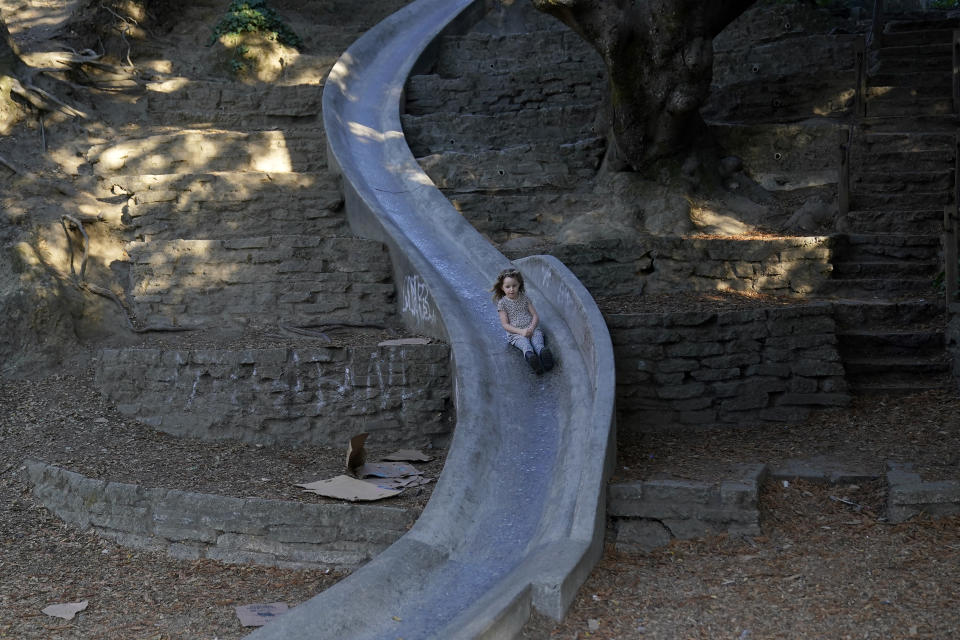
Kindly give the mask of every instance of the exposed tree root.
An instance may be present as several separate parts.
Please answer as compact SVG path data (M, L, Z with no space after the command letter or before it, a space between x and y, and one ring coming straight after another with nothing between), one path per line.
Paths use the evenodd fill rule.
M69 255L71 278L78 288L109 299L115 303L123 313L129 330L136 333L189 331L195 329L192 327L154 324L140 327L134 322L134 315L127 305L119 296L109 289L86 281L85 271L88 258L90 239L80 220L73 216L65 214L61 216L60 222L66 236ZM75 270L74 259L73 239L68 228L68 223L83 235L83 249L79 274Z

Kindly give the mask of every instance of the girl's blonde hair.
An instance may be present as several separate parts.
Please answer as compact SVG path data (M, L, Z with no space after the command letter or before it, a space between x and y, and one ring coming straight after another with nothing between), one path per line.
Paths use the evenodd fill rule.
M493 300L497 302L504 297L505 294L502 288L503 282L508 276L517 280L519 285L519 292L523 293L525 289L524 280L520 271L514 268L510 268L501 271L491 289L493 296Z

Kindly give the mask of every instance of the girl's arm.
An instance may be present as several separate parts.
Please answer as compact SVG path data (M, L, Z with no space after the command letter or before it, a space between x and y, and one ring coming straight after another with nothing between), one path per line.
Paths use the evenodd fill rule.
M507 312L503 310L499 310L499 316L501 325L506 332L519 335L530 337L525 334L526 329L517 328L509 323Z
M528 303L528 310L532 318L531 323L525 328L524 333L525 337L532 337L533 334L539 323L539 317L533 304L531 300Z

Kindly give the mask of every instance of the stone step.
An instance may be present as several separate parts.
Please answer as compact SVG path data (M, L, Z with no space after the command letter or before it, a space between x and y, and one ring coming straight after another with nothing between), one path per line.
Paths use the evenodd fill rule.
M850 211L847 215L848 229L853 232L868 233L892 233L911 234L915 233L938 234L943 230L943 210L929 209L913 211Z
M415 157L450 151L465 153L473 153L482 149L502 149L514 146L520 141L531 143L551 142L555 144L570 144L586 138L596 138L602 133L596 130L597 107L593 105L566 105L522 110L494 115L464 114L452 119L447 113L437 113L418 116L402 115L403 128Z
M462 36L442 38L441 52L432 72L442 77L453 78L469 75L484 75L491 74L506 75L576 62L595 71L603 72L603 63L596 51L582 38L571 30L560 24L560 28L517 34L505 34L472 33Z
M453 78L445 78L438 75L419 75L409 77L405 92L405 112L414 115L437 113L467 114L472 113L502 113L553 106L567 106L573 104L601 105L607 88L602 70L591 69L573 60L548 67L520 69L516 73L494 74L468 74Z
M835 262L833 264L832 278L837 279L881 279L885 278L898 279L914 279L919 280L930 279L934 277L938 265L925 263L907 262Z
M600 137L569 144L524 144L505 149L469 153L449 152L418 158L419 163L436 186L446 192L491 192L509 190L542 188L571 190L594 178L606 148L605 140Z
M932 297L895 301L880 301L840 300L833 302L833 314L840 329L844 331L869 327L878 330L885 328L897 329L916 328L943 330L945 309L942 298Z
M257 325L280 322L307 324L321 317L327 324L389 325L395 315L395 295L389 258L385 245L375 241L354 237L265 236L216 240L181 240L158 242L132 242L125 247L130 262L113 265L116 270L127 269L128 286L126 294L136 318L145 324L172 324L176 326L199 327L246 324Z
M323 85L321 81L310 84L287 85L265 84L252 86L233 82L202 81L185 78L173 78L147 85L147 111L152 123L164 125L206 123L224 126L263 128L269 123L314 120L321 111ZM329 66L335 61L332 57Z
M934 330L908 330L892 331L880 329L881 330L844 330L837 333L839 351L843 359L870 357L875 359L880 358L934 358L942 356L944 349L944 332Z
M317 236L350 234L342 208L342 197L336 177L326 173L210 172L195 174L119 175L100 182L101 190L111 195L118 194L127 198L122 219L131 237L143 241L237 237L243 236L296 235Z
M222 171L303 172L318 172L326 169L326 154L318 151L325 149L326 139L323 129L319 127L292 131L273 130L248 132L206 129L171 129L154 135L108 142L90 147L86 159L93 164L96 175L107 176L118 174L169 174Z
M362 345L340 346L313 339L266 335L260 332L245 342L265 343L262 347L222 346L189 346L193 338L184 335L185 345L101 350L96 365L96 383L104 397L122 413L169 434L207 439L229 439L261 444L312 444L340 447L359 432L373 432L377 441L411 445L433 440L439 442L449 436L450 381L448 344ZM242 335L232 342L245 343Z
M856 209L877 211L884 210L892 211L926 209L941 209L950 203L952 195L949 190L929 192L895 193L878 193L860 192L853 190L850 196L851 207Z
M854 174L851 181L851 189L858 193L862 192L883 193L923 192L937 192L953 188L954 176L953 168L931 171L918 171L911 165L904 165L900 172L884 171L861 171Z

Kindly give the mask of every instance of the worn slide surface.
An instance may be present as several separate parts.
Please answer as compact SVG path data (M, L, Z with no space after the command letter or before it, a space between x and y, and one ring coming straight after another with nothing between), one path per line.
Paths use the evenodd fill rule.
M419 0L385 20L355 43L333 68L325 88L323 110L330 162L342 176L349 222L356 233L386 242L390 249L404 322L423 333L449 340L452 349L457 423L445 466L423 515L406 535L348 578L250 635L251 639L407 640L514 637L534 609L559 620L601 553L604 530L604 484L612 462L614 378L612 349L606 327L591 297L571 273L551 256L535 256L518 262L558 363L554 371L535 377L517 350L507 346L488 290L497 273L511 263L470 226L421 171L404 140L399 120L405 78L429 53L428 45L444 30L465 29L484 14L484 3L471 0Z

